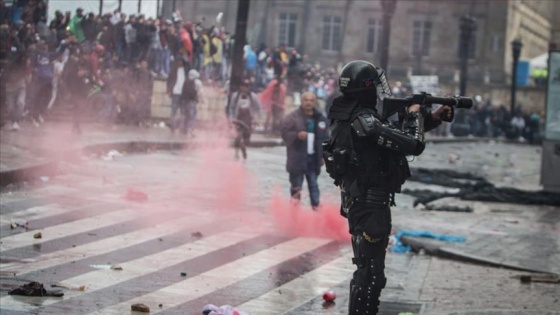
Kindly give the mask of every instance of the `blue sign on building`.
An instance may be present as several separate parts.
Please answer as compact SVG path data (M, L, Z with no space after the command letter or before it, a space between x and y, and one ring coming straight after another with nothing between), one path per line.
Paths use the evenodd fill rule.
M516 84L519 86L528 86L529 82L530 74L530 62L527 60L519 60L517 66L517 80Z

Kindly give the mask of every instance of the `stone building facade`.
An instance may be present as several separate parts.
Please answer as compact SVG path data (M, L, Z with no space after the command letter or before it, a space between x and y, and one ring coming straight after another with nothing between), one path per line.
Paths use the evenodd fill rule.
M512 59L511 42L518 37L523 43L521 59L530 59L547 52L550 46L560 43L560 1L524 0L416 0L397 0L391 27L388 74L393 79L406 80L407 76L437 74L442 82L458 85L459 74L459 22L461 16L468 14L476 18L477 26L468 64L468 86L482 91L492 86L507 86L511 80ZM378 64L380 60L380 47L383 31L382 22L383 12L380 0L277 0L257 1L253 0L250 4L249 20L247 26L247 38L255 48L262 42L271 47L283 43L305 54L308 61L318 61L324 66L339 66L350 60L363 59ZM187 1L163 0L163 15L170 16L173 7L181 11L185 19L196 20L206 17L205 26L210 26L219 12L223 12L222 24L233 33L235 29L238 0Z

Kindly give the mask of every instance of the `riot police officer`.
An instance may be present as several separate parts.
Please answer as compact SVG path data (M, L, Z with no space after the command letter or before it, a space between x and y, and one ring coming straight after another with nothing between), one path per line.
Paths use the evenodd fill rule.
M399 118L396 124L382 120L376 109L377 101L392 95L383 70L366 61L352 61L345 65L341 71L339 79L339 88L343 95L334 100L328 114L331 124L331 135L329 140L324 143L324 158L327 171L341 190L341 214L348 219L354 254L353 263L357 265L350 287L349 315L377 314L380 294L386 283L384 268L385 253L391 228L391 219L390 206L394 204L394 194L400 192L401 186L410 175L406 155L420 155L424 149L424 132L439 126L442 117L451 117L452 111L451 107L443 106L433 113L427 108L415 103L398 114Z

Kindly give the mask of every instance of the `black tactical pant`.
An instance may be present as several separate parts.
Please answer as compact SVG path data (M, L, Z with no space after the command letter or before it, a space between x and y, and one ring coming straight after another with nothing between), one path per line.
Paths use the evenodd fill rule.
M357 265L357 269L354 273L351 283L350 292L349 315L377 314L378 310L381 291L385 286L386 282L384 271L385 265L384 260L391 228L390 195L381 189L368 189L367 195L352 198L348 206L348 212L347 216L352 237L352 242L354 253L353 263Z

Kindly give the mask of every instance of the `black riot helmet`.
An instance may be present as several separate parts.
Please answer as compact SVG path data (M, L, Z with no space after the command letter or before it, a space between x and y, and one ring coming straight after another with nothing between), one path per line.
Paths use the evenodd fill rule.
M338 80L339 86L339 90L346 96L360 98L364 96L369 97L371 102L376 102L378 97L381 101L384 97L391 96L391 90L387 81L384 70L366 61L360 60L348 62L342 69Z

